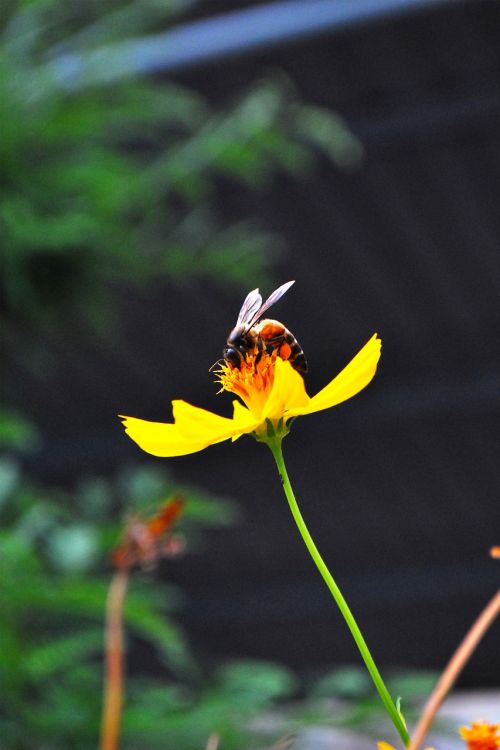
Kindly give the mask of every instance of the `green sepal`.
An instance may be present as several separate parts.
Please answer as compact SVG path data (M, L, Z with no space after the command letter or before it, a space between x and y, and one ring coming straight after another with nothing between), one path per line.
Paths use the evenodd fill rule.
M265 421L265 430L262 428L258 431L250 433L258 442L270 443L277 440L281 443L282 438L286 436L289 432L289 427L282 416L275 424L271 419L267 418Z

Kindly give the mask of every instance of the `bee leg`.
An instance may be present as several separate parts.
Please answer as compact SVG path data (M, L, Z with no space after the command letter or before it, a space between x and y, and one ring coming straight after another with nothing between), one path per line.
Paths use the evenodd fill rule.
M264 349L263 343L260 337L257 340L257 346L258 352L255 358L255 365L257 365L260 361L261 360Z
M273 352L278 351L278 355L281 346L283 342L283 335L279 335L274 337L275 338L266 339L266 352L271 356Z

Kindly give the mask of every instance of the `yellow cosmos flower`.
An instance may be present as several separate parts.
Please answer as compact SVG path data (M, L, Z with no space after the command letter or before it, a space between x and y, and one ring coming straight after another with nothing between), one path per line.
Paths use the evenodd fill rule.
M500 746L500 735L499 733L500 725L496 724L489 724L485 722L473 722L471 727L462 727L459 731L462 738L466 741L468 750L497 750Z
M313 560L342 614L389 716L405 745L409 744L409 736L403 719L383 681L357 623L349 607L314 543L301 514L289 479L282 452L282 439L288 433L290 424L294 418L333 407L354 396L368 384L375 374L381 351L381 340L374 334L347 366L329 383L312 398L307 394L302 376L286 358L287 351L285 346L274 347L271 353L265 351L246 354L237 358L238 366L223 360L217 373L220 390L235 394L240 400L233 401L233 416L227 418L179 400L172 401L173 423L151 422L132 417L122 417L126 432L144 451L159 457L172 457L198 452L210 445L249 434L269 447L279 473L283 490L302 538ZM255 289L246 299L238 319L255 316L255 305L262 305L260 296ZM290 282L277 290L257 311L258 318L266 308L290 286ZM285 355L283 359L278 355L284 351Z
M327 385L314 396L310 398L306 392L302 376L286 361L277 356L264 353L258 360L250 356L239 369L223 362L217 375L222 390L237 394L243 403L234 400L232 418L227 418L190 404L182 400L172 401L174 423L151 422L132 417L122 417L126 432L144 451L159 457L170 457L194 453L216 443L229 439L235 440L245 434L254 434L257 439L265 440L268 434L286 434L288 421L293 418L333 407L352 397L365 387L374 376L380 355L381 342L376 333L342 371Z

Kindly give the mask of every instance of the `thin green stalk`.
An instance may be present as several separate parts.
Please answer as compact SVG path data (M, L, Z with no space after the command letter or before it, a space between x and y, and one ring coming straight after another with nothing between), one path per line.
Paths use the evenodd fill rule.
M402 719L377 668L362 634L346 601L321 556L307 528L300 511L292 489L284 461L281 446L282 437L277 435L266 441L272 451L292 514L300 533L309 552L331 593L344 618L358 648L383 703L389 715L405 746L409 746L410 738Z

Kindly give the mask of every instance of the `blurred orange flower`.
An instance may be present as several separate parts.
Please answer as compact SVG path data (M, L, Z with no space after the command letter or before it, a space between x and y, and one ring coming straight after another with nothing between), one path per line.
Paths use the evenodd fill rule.
M393 746L383 741L377 743L378 750L397 750ZM428 747L430 748L426 748L426 750L433 750L435 749Z
M473 722L471 727L462 727L459 731L462 738L466 741L468 750L495 750L500 747L500 736L499 731L500 725L496 724L489 724L480 720L479 722Z

